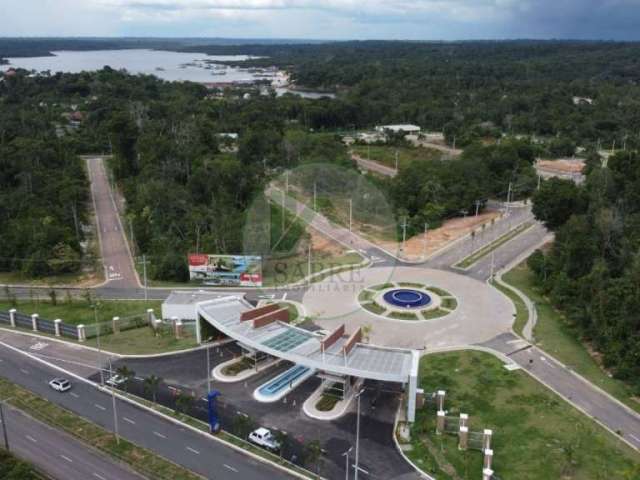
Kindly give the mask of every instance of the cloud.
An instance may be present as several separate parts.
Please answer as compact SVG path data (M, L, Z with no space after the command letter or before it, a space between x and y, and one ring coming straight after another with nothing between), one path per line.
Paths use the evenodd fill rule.
M603 38L630 39L639 37L636 26L640 21L639 0L296 0L25 0L0 7L4 20L0 26L0 34L64 35L102 35L106 34L199 36L210 35L241 37L262 36L317 38L400 38L423 39L512 38Z

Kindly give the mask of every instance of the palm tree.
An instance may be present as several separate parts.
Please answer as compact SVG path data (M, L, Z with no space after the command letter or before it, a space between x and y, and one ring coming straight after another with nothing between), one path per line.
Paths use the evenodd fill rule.
M307 445L306 453L306 457L307 463L310 466L314 464L316 465L316 471L319 475L320 471L322 450L322 446L318 440L314 440Z
M163 380L159 377L152 374L144 380L144 388L146 392L151 394L153 403L156 403L156 397L159 385Z
M127 392L127 388L129 383L133 378L135 376L135 372L127 367L126 365L122 365L122 366L117 368L116 373L121 377L124 379L123 387L124 387L125 392Z

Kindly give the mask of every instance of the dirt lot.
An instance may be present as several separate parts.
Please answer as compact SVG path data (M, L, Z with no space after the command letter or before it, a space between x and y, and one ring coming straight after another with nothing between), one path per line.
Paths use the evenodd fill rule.
M564 159L550 160L538 159L535 167L546 171L570 174L581 174L585 165L584 160L580 159Z
M495 210L478 215L464 218L457 218L446 221L442 227L433 230L429 230L427 234L427 255L428 255L442 248L449 243L468 234L473 230L478 229L484 224L490 224L492 220L499 218L501 214ZM405 245L405 249L401 257L409 260L418 260L423 258L424 254L424 234L419 234L407 240ZM388 250L394 252L398 251L400 245L395 242L375 242Z

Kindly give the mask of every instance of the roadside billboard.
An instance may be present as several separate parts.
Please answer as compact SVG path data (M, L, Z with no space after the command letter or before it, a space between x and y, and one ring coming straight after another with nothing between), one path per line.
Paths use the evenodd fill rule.
M188 254L190 278L190 280L201 280L204 284L227 286L262 286L262 258L257 256L213 255L205 254Z

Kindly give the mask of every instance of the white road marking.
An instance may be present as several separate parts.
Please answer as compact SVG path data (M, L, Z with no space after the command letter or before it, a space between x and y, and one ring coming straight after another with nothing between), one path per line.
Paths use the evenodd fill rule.
M287 294L289 292L285 292L282 297L282 300L286 300Z
M37 443L36 439L35 439L29 435L24 436L30 441L33 443Z
M633 434L629 434L629 436L633 439L638 442L640 442L640 438L639 438Z
M136 423L136 422L126 417L123 417L123 420L131 424L135 425Z
M200 452L192 448L187 446L186 449L191 452L198 455L200 454Z
M28 375L29 373L28 371L24 369L20 369L20 371L24 374Z
M153 430L153 434L161 438L165 439L168 438L164 435L158 432L154 431Z
M103 476L99 474L94 472L93 475L95 477L99 479L100 480L107 480Z
M105 411L106 409L105 407L98 404L94 404L95 407L101 410Z
M223 464L224 467L236 473L238 473L238 470L235 468L226 464Z
M73 463L72 459L71 459L68 457L64 455L61 455L59 456L68 462L71 463Z
M69 392L71 393L69 394L75 398L79 398L79 395L73 392Z

